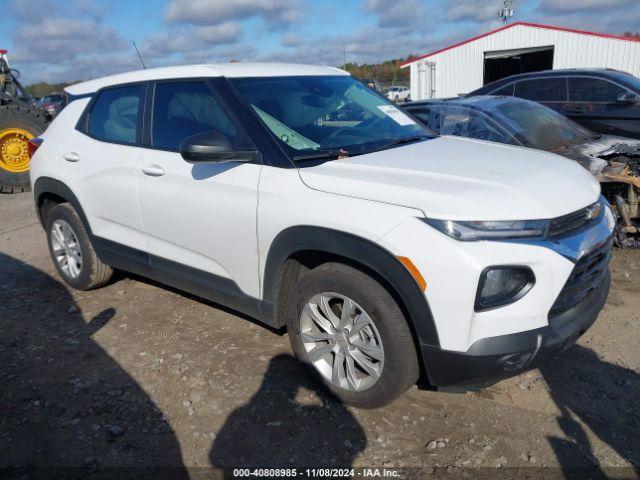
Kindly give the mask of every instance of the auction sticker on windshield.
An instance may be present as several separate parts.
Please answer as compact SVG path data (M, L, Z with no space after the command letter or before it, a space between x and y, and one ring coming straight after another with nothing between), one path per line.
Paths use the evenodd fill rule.
M397 123L402 126L409 125L415 125L416 123L412 119L397 108L391 105L381 105L376 107L388 116Z

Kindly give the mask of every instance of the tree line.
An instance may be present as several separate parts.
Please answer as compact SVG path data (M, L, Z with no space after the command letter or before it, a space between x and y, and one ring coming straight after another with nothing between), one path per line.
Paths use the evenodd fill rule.
M413 56L410 56L405 59L394 59L375 64L366 64L348 63L341 67L354 76L361 79L368 78L375 79L382 83L387 83L392 84L397 83L406 84L409 80L409 68L401 69L400 65Z
M24 87L31 96L42 97L49 94L57 92L62 92L63 89L68 86L79 82L67 82L51 84L46 82L40 82Z

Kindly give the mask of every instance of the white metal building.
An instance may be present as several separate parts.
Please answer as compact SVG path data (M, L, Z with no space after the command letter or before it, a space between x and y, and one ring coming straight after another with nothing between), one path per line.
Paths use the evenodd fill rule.
M611 68L627 72L640 77L640 39L523 22L517 22L406 62L401 66L410 68L411 99L416 100L450 97L469 92L495 80L519 73L552 69L573 68Z

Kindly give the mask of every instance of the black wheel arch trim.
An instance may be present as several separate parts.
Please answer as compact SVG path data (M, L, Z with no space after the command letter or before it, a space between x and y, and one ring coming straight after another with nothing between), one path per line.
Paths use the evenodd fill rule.
M41 198L45 195L49 193L53 194L64 199L72 205L80 217L90 237L92 236L92 232L86 216L77 198L71 189L61 181L50 177L40 177L34 182L33 192L37 216L42 226L44 227L44 220L41 214Z
M269 250L265 265L262 308L268 310L261 313L267 318L275 316L279 291L280 272L287 260L293 255L306 251L316 251L347 258L355 263L363 265L377 274L394 289L409 317L408 319L420 344L436 347L440 345L435 324L427 300L409 271L392 253L369 240L346 232L314 226L295 226L282 231L274 239Z

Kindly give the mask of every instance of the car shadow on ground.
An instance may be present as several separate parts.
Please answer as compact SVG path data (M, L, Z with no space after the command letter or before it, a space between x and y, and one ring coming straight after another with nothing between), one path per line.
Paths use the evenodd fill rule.
M94 335L115 316L115 309L108 308L89 318L80 311L73 298L61 283L45 273L19 260L0 253L0 386L0 468L23 471L26 478L105 478L127 477L135 471L136 478L187 478L177 438L162 413L136 381L93 339Z
M350 468L358 454L366 448L367 442L363 428L346 407L334 399L309 378L308 374L293 356L282 354L272 359L259 389L247 404L233 411L219 432L209 453L212 466L225 469L226 478L232 478L232 468L273 467L306 469L320 467Z
M577 344L562 355L562 362L552 362L540 368L552 398L561 412L556 420L567 438L553 437L548 438L566 478L619 478L622 472L600 466L583 424L619 455L634 466L628 466L623 475L640 476L640 413L637 408L640 395L640 375L635 371L601 360L595 352Z

